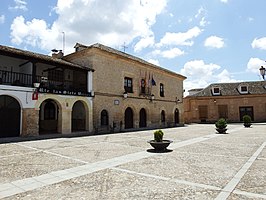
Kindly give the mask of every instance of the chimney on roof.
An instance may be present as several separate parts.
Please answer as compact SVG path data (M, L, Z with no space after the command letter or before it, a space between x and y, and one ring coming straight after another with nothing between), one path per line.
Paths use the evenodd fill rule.
M53 49L50 51L54 52L52 54L52 58L54 58L61 59L64 55L62 51L62 50Z
M57 58L61 59L64 55L63 51L61 50L60 49L58 55L57 53Z

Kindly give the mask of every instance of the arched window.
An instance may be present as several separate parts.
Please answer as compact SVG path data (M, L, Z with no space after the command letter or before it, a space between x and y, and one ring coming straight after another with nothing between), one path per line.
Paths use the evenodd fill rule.
M174 118L175 124L179 124L179 111L176 107L174 114Z
M102 110L101 113L101 126L107 126L109 124L108 113L106 110Z
M163 109L161 112L161 122L164 123L165 121L165 111Z
M146 112L146 111L143 107L140 111L139 117L140 119L139 123L139 127L146 127L147 126L146 117L147 119Z
M163 97L164 97L164 84L160 83L160 96Z

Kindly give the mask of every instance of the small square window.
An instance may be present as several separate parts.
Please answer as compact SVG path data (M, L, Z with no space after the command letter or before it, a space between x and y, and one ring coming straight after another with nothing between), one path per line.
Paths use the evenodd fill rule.
M241 91L243 92L247 92L247 86L241 86Z
M220 93L220 89L218 88L214 88L213 92L214 90L214 93Z
M213 95L220 95L220 88L218 87L213 87L212 90Z
M243 86L239 86L238 89L241 94L247 94L248 92L248 86L242 85Z

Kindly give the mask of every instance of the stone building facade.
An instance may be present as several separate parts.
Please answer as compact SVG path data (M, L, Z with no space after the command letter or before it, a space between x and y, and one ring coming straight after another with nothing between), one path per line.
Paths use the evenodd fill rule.
M66 134L78 131L93 131L92 108L92 99L91 95L92 87L92 76L93 70L86 66L82 66L65 61L57 57L53 57L13 48L0 45L0 137L32 136L41 134L52 133L57 133Z
M67 61L81 65L86 65L95 70L93 74L93 88L94 92L93 107L93 125L96 132L105 131L123 131L130 129L166 127L184 124L183 111L183 82L185 77L147 62L139 58L100 44L96 44L89 46L76 43L76 52L68 55L63 58Z
M242 118L245 114L249 114L254 122L266 122L266 81L255 81L253 82L223 83L212 84L207 87L203 89L197 90L191 90L192 93L184 98L184 113L185 123L214 122L221 118L226 118L230 122L239 122L243 121Z

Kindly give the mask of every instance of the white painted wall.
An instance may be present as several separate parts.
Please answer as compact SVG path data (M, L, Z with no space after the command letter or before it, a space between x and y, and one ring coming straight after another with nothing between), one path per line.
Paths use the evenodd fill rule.
M23 108L34 108L34 106L37 100L32 100L32 95L34 91L34 88L24 87L14 86L4 85L0 85L0 95L7 95L11 96L16 99L19 103L22 109Z

